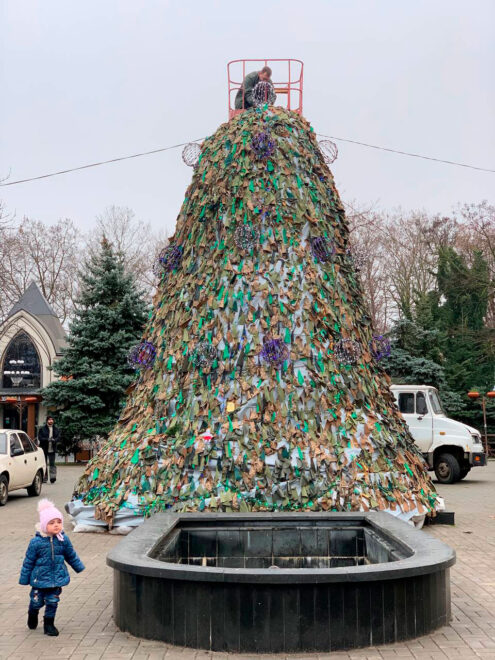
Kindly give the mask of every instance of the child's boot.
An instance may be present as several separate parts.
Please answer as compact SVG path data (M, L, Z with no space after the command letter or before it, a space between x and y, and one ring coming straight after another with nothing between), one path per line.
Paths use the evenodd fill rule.
M58 630L54 625L54 617L46 617L45 615L44 620L44 634L51 636L56 636L60 635Z
M28 617L27 624L29 629L33 630L37 628L38 624L38 618L39 610L28 610Z

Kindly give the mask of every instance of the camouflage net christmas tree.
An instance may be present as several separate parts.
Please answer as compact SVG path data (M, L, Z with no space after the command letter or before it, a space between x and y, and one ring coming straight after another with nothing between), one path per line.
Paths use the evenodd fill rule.
M379 365L381 338L374 339L352 257L344 211L329 170L308 122L298 115L281 108L264 108L241 113L206 139L178 219L176 233L160 259L161 278L145 333L139 377L128 393L125 410L105 445L88 465L73 497L95 507L95 517L112 525L116 513L125 506L141 516L165 509L184 511L360 510L379 509L407 518L435 510L437 498L420 455L389 391L390 380Z

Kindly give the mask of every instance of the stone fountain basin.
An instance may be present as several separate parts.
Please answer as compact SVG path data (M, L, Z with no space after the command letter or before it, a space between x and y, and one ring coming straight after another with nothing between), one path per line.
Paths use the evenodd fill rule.
M119 628L134 635L179 645L218 651L271 653L340 650L394 642L423 635L450 622L450 590L449 567L455 563L455 552L445 544L387 513L312 513L186 514L157 514L134 531L109 553L106 563L114 569L114 618Z

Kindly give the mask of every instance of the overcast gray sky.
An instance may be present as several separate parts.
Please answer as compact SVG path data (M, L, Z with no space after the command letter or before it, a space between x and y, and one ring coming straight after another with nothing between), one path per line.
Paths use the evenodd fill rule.
M494 77L495 7L494 0L305 0L229 0L0 0L1 59L0 82L1 177L10 172L13 180L181 142L211 134L226 118L226 61L246 57L293 57L305 62L304 114L318 132L495 169ZM171 233L192 171L182 163L180 149L164 153L0 189L0 196L12 212L49 222L68 216L85 229L105 207L116 204L133 208L138 217ZM386 210L396 206L446 213L458 202L493 199L495 175L339 143L339 157L332 168L343 199L377 203Z

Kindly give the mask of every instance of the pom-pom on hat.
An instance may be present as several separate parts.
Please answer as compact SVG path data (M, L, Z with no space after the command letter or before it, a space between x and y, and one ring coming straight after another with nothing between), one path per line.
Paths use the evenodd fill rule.
M52 520L56 519L60 519L63 527L63 516L61 512L56 508L53 502L45 498L40 500L37 507L40 517L40 527L42 532L46 534L47 532L47 524ZM64 539L61 533L57 534L57 538L61 541Z

